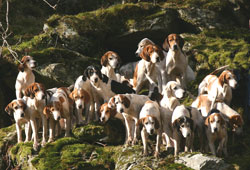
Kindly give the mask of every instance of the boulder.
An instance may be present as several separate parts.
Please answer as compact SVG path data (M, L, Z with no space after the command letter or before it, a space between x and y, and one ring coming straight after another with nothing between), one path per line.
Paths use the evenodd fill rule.
M196 170L211 170L215 169L226 170L232 169L232 165L225 163L225 162L222 158L218 158L218 157L204 155L200 153L196 154L188 154L180 155L175 161L175 163L179 163Z

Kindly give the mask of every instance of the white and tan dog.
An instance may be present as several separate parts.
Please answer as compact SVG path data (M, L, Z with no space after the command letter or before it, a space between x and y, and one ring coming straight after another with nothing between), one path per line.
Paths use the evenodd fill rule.
M132 141L132 144L135 144L137 141L137 136L138 128L135 126L138 121L139 117L139 114L142 108L146 101L150 100L147 96L134 94L118 94L116 95L110 99L108 105L112 108L116 108L116 110L117 112L122 114L125 120L126 129L128 138L127 139L126 144L130 144Z
M18 99L23 97L25 89L31 84L35 82L35 76L32 71L32 69L36 67L36 61L30 56L24 56L21 61L21 65L20 63L18 67L19 72L17 77L15 85L16 93L16 98Z
M88 105L86 102L84 107L85 109L85 117L86 123L88 123L93 120L96 120L98 118L97 113L97 108L95 108L94 96L92 95L94 94L93 90L93 86L91 84L89 78L84 75L80 75L76 80L74 86L74 90L84 89L84 90L88 92L89 96L89 100Z
M116 53L112 51L109 51L105 53L101 58L101 63L102 67L101 70L102 74L104 74L111 79L116 81L121 82L121 75L118 73L116 73L116 68L117 70L120 64L121 64L121 60L119 55Z
M194 133L196 129L197 129L201 142L203 142L202 135L203 129L203 125L204 121L201 115L197 109L196 108L188 107L183 106L185 105L181 105L176 107L172 115L172 121L173 135L173 139L175 151L175 156L177 156L179 151L181 139L181 136L185 138L185 152L188 151L193 151L193 147ZM202 143L201 146L202 148Z
M60 88L57 89L57 90L52 96L48 105L45 107L44 108L43 112L47 119L49 119L50 128L49 141L47 142L51 142L54 141L55 133L55 125L58 124L59 126L59 121L61 118L66 120L66 125L65 129L66 129L65 133L65 137L69 137L70 135L71 125L72 113L72 109L71 104L72 106L73 102L69 97L69 95L70 91L66 88L62 87Z
M138 47L135 53L136 56L139 57L140 57L140 55L144 48L145 47L148 45L155 45L155 43L149 39L148 38L144 38L138 43Z
M183 90L180 84L174 81L169 81L166 86L163 90L162 95L163 93L163 97L160 103L161 106L167 108L171 111L173 111L180 103L178 99L182 99L185 95L185 90Z
M74 107L76 110L76 121L77 125L82 124L84 123L82 115L83 111L85 106L89 103L90 97L89 93L85 90L81 88L80 89L76 89L76 88L70 93L69 97L73 100L71 101L74 101Z
M47 99L50 97L48 96L47 96L45 88L43 84L39 83L33 83L27 87L24 94L27 98L26 103L27 103L27 107L30 115L30 121L34 140L33 147L36 151L38 148L38 123L36 119L41 120L42 118L43 133L42 142L42 146L45 146L46 142L47 132L47 120L45 116L43 114L43 108L45 107Z
M227 121L232 129L233 132L237 134L241 134L244 122L243 121L242 116L222 101L216 101L214 105L214 108L220 111L220 112L224 117L225 121ZM201 111L203 117L207 117L211 107L212 102L209 98L208 95L201 95L196 98L196 100L192 103L192 107L196 107L197 109Z
M209 75L205 77L202 81L199 86L198 93L199 95L204 93L207 92L208 96L212 102L211 109L213 108L213 103L214 105L215 100L221 100L225 102L226 104L230 105L232 98L232 89L236 88L237 82L235 79L234 73L228 70L224 70L220 75L218 78L216 75Z
M162 127L160 111L158 103L153 101L147 101L142 108L140 112L139 119L139 120L137 123L137 125L141 131L141 136L144 148L143 151L144 156L147 156L148 154L148 146L147 142L148 138L148 135L151 135L156 134L156 147L154 155L155 157L159 157L161 140L162 134Z
M99 112L100 116L100 120L102 123L106 123L110 118L116 118L121 120L124 121L124 118L122 114L117 112L116 109L116 108L109 107L108 103L105 103L101 105ZM114 98L110 98L113 100L114 100Z
M5 110L10 116L14 116L15 121L16 123L17 139L18 143L22 142L22 129L21 125L24 124L25 124L25 142L27 142L31 140L30 122L30 114L27 110L27 107L25 99L16 99L12 101L6 106Z
M157 85L159 89L160 93L162 89L162 82L161 73L157 67L159 67L160 62L164 59L164 55L162 50L158 46L154 45L148 45L146 46L145 46L140 54L141 59L142 58L136 66L134 73L133 84L133 86L137 94L139 93L143 86L147 84L148 81L149 83L149 89L151 89L151 87Z
M166 68L168 81L167 82L173 80L171 81L176 81L184 88L186 88L187 82L195 79L195 75L193 71L189 65L188 64L188 59L184 54L182 50L182 48L184 44L184 40L177 34L170 34L165 40L163 44L163 50L164 48L167 52L168 51L166 59Z
M206 131L206 133L208 141L209 146L212 153L212 154L216 156L216 155L221 156L222 154L222 149L225 156L227 156L228 155L227 150L227 140L228 140L226 123L225 122L222 115L221 115L220 111L213 109L208 115L208 116L205 121ZM215 146L215 141L218 140L219 140L219 145L216 153Z

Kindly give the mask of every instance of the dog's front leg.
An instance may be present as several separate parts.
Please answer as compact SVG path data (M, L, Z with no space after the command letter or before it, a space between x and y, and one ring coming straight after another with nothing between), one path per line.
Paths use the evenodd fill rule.
M70 115L67 119L66 117L66 128L65 137L70 137L71 123L71 117Z
M207 139L209 140L209 145L211 153L215 156L216 156L215 146L214 145L214 141L211 140L211 139Z
M21 126L19 123L16 123L16 129L17 133L18 143L21 143L23 141L22 138L22 133L21 129L22 131Z
M43 148L46 144L47 132L48 131L47 126L47 119L45 115L43 114L41 115L42 119L43 130L42 139L42 146Z
M27 142L31 140L31 129L29 120L26 124L25 122L25 142Z
M173 139L175 151L174 152L175 157L178 156L179 148L179 136L177 131L175 129L175 132L173 134Z
M51 119L50 117L49 122L49 138L48 143L49 143L54 141L55 131L55 122L52 117Z
M32 117L30 121L32 129L33 137L34 139L33 148L36 152L38 149L38 145L39 147L38 141L38 137L37 132L38 134L37 130L37 127L36 118Z
M145 128L143 126L143 129L141 131L141 136L143 144L143 149L144 147L143 151L143 155L146 156L148 155L147 146L147 133Z
M155 152L154 157L158 158L159 156L160 150L160 146L162 138L162 131L160 130L158 130L156 140L156 148Z
M126 145L130 145L132 141L132 136L131 129L132 131L131 126L131 121L129 121L129 117L124 113L122 113L123 116L125 120L126 130L128 138L127 136L127 138Z
M134 133L132 145L134 145L138 143L137 134L139 133L139 129L137 125L136 127L136 125L138 121L138 119L134 119ZM131 123L131 125L132 125L132 124Z

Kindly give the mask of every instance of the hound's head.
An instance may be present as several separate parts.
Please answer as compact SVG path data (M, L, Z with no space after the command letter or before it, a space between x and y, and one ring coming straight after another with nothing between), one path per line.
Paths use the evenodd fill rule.
M109 107L114 108L116 108L116 110L118 113L122 113L126 112L129 107L130 107L130 101L126 96L122 94L117 94L119 95L116 95L110 99L109 104L108 102Z
M191 136L193 128L193 120L190 118L186 116L181 116L183 117L180 117L173 122L172 124L173 128L175 128L179 131L180 131L183 137L186 138Z
M53 101L49 103L46 107L44 107L43 113L46 117L47 119L52 118L56 121L59 121L62 117L63 113L64 115L63 108L63 104L65 101L66 100L62 97L61 98L60 96L58 101Z
M104 123L108 121L110 117L114 117L116 114L116 110L112 108L111 109L108 105L108 103L104 103L100 108L99 111L100 121Z
M84 104L89 102L90 97L88 92L83 89L74 89L70 94L69 96L74 102L77 109L82 109L84 108Z
M24 95L33 99L34 98L38 99L36 100L41 100L45 99L46 96L45 93L46 90L43 84L39 83L33 83L27 87L25 91Z
M236 115L232 116L229 120L229 122L232 128L232 131L236 133L238 135L240 135L242 133L243 129L243 123L244 123L242 118L241 115Z
M211 133L215 133L219 131L220 131L221 127L222 129L225 124L225 121L220 112L221 111L219 111L215 109L211 110L208 114L208 117L206 118L205 123L206 127L210 127L211 131Z
M170 49L174 51L181 50L184 44L184 40L177 34L170 34L165 40L163 44L163 49L167 51Z
M145 38L141 40L138 45L138 48L135 53L137 57L138 56L139 57L145 46L146 47L148 45L155 45L150 39L146 38Z
M168 98L173 97L180 99L182 99L185 95L185 90L182 89L180 84L175 81L169 81L166 86L166 87L163 92L164 95L167 95Z
M18 67L19 71L23 72L25 69L29 69L31 70L36 67L36 61L32 58L34 57L28 56L24 56L21 60L21 65L20 63Z
M25 111L27 106L26 105L25 101L22 99L15 99L6 106L5 110L10 116L14 116L15 121L17 122L19 120L24 118L25 116Z
M160 126L159 122L156 117L147 115L146 117L139 119L138 123L137 121L137 126L139 126L140 131L144 126L146 130L146 131L149 135L153 135Z
M162 59L163 61L164 56L163 51L160 49L161 48L155 45L148 45L144 47L142 52L140 53L140 57L145 60L149 62L156 63L161 61Z
M105 66L110 66L114 69L118 68L121 63L121 61L120 56L116 53L112 51L109 51L107 52L102 56L101 61L101 65L107 67Z
M89 81L90 79L91 84L92 84L97 87L99 87L99 84L102 79L102 74L99 68L95 66L89 66L85 69L84 74L87 78L88 76Z
M235 76L232 71L226 70L225 70L220 74L219 79L219 83L221 84L222 88L224 84L228 84L230 87L234 89L235 87L236 89L237 83L237 82L235 78Z

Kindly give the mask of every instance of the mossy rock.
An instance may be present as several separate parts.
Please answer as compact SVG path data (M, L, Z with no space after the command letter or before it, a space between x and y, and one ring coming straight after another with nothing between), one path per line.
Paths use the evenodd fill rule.
M98 141L102 138L106 136L105 129L104 131L104 126L101 125L97 123L90 123L86 125L85 126L77 127L72 130L73 134L79 141L83 142L94 143Z
M6 158L8 157L7 153L8 149L12 146L17 142L16 129L15 125L11 125L11 126L5 128L1 128L0 131L0 169L5 169L7 166Z
M106 152L103 148L94 145L86 144L81 144L79 140L72 138L62 138L54 142L45 146L45 148L42 148L37 156L31 161L33 165L36 169L113 169L114 163L110 156L111 152L110 153Z

